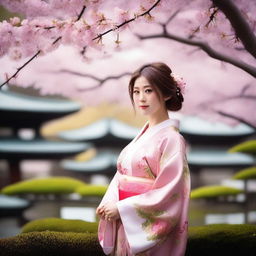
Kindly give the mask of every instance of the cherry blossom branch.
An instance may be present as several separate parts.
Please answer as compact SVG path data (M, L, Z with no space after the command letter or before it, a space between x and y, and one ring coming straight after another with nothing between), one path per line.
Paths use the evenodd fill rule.
M41 53L41 50L37 50L39 51L34 55L26 62L21 66L17 68L17 71L3 83L0 85L0 89L12 79L16 77L21 70L26 66Z
M157 0L148 10L139 15L137 15L133 18L122 23L118 25L114 28L108 30L100 34L91 40L103 39L102 38L103 36L129 23L136 20L139 16L140 17L147 15L150 15L150 11L156 7L160 2L162 0ZM26 66L41 53L41 50L39 50L36 54L31 57L28 61L21 66L22 67L17 68L17 70L10 78L0 85L0 89L12 79L16 77L21 70ZM86 6L83 6L82 10L81 11L78 16L77 21L81 18L85 10ZM53 45L57 43L62 37L60 36L52 43ZM47 29L51 29L55 27L53 26L49 27L45 28ZM86 47L87 46L84 46L83 51L85 51Z
M256 95L251 95L245 94L246 90L251 86L251 84L247 84L242 88L240 93L236 95L230 96L224 96L217 92L211 91L213 92L208 92L211 93L213 95L217 95L217 97L214 97L214 100L206 100L208 101L200 104L199 103L199 107L202 108L208 108L209 105L211 105L224 102L225 101L237 99L243 99L252 100L256 102Z
M82 9L77 18L77 21L79 21L83 15L86 8L85 4Z
M135 16L135 17L123 22L124 23L122 23L118 25L114 28L108 30L100 34L94 38L92 39L95 40L103 38L101 37L108 33L120 28L121 27L131 22L136 20L137 18L147 15L147 14L150 15L150 11L156 7L160 2L162 0L158 0L150 9L139 15Z
M221 115L235 120L245 124L252 128L256 131L256 126L242 118L228 113L221 111L214 111L217 113Z
M89 87L82 89L78 89L78 91L90 91L96 89L100 87L106 82L110 80L119 79L125 76L129 76L133 73L127 72L118 75L114 75L106 77L103 79L101 79L93 75L79 72L65 69L62 69L56 72L61 73L65 73L81 77L88 78L92 79L98 82L98 84L94 86Z
M234 1L228 0L211 0L215 6L217 6L225 15L230 22L236 34L237 38L239 38L243 44L245 48L250 54L256 58L256 37L253 32L248 23L243 16L241 12L238 8L234 3Z
M180 8L174 12L168 19L166 22L166 24L169 24L173 19L174 21L174 19L179 13L182 9L183 8ZM160 24L164 27L166 25L163 23Z
M205 27L207 27L214 21L219 10L218 8L211 6L209 9L209 11L211 14L208 21L207 22L204 26ZM196 33L198 33L200 30L201 25L200 27L200 25L196 27L188 37L189 39L193 39L195 37ZM213 11L210 10L213 9ZM168 24L168 23L169 22L165 23Z
M249 84L245 85L241 90L241 94L240 92L241 95L245 95L246 90L250 88L248 87L251 87L251 84ZM255 97L256 97L256 96L255 95Z
M163 28L163 33L145 36L143 36L136 34L139 39L144 40L158 38L165 38L180 42L181 43L193 46L197 46L205 52L211 57L215 59L229 63L243 70L248 73L254 77L256 77L256 68L253 66L242 61L229 56L219 52L210 47L208 43L196 40L193 40L179 36L172 34L168 33L166 29L166 24Z
M41 51L42 50L38 50L36 54L35 54L26 62L21 66L17 68L17 71L3 83L0 85L0 89L12 79L16 77L21 70L31 62L39 55L40 55ZM81 18L86 8L86 6L83 6L83 7L81 11L78 16L77 21ZM62 37L59 37L53 41L52 45L56 44L59 40L61 40ZM49 29L54 28L52 27L50 28L46 28Z
M256 95L237 95L233 96L229 96L216 100L211 101L207 101L207 103L203 103L200 105L205 107L210 104L214 104L219 103L225 101L239 99L244 99L251 100L255 101L256 99Z
M256 126L253 124L247 121L241 117L219 110L216 110L212 107L214 103L215 104L226 101L236 99L244 99L253 100L255 103L256 97L256 95L245 95L247 88L248 90L251 85L252 84L247 84L242 88L240 93L238 95L230 96L223 97L223 95L219 95L218 97L214 97L219 99L215 100L217 99L210 101L208 99L207 103L202 103L198 105L199 108L208 109L214 112L219 114L219 115L234 119L235 120L243 123L251 127L256 131Z
M256 98L256 95L243 95L239 96L241 95L235 95L237 96L233 96L225 97L224 100L228 100L239 99L243 99L254 100L255 102ZM224 99L220 100L220 102L223 101L223 100ZM216 101L214 102L219 102L217 101Z

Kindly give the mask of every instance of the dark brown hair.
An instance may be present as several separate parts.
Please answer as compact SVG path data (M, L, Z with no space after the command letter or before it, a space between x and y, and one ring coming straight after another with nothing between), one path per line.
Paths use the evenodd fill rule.
M171 75L172 71L166 64L159 62L147 64L137 70L133 73L129 83L129 92L132 103L134 106L133 93L134 85L137 78L141 76L145 77L148 81L156 90L158 96L160 99L160 93L164 98L171 97L171 98L165 101L166 109L172 111L177 111L181 109L183 100L184 100L179 87L178 87L177 83Z

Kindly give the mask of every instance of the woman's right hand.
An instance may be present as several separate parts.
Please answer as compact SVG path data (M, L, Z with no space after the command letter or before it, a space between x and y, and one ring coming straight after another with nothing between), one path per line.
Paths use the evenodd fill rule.
M119 212L117 206L115 202L106 202L102 207L103 213L104 211L104 216L105 220L112 221L116 220L120 218Z
M111 202L108 202L103 205L97 208L96 210L96 214L100 216L100 218L110 221L116 220L120 218L119 212L115 203Z
M102 206L98 207L97 206L96 213L100 218L106 219L105 218L105 214L104 210Z

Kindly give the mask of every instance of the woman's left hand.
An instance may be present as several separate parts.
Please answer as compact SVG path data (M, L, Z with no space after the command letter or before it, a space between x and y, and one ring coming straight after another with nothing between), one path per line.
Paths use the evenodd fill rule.
M102 206L102 208L105 214L105 219L109 221L111 221L119 219L120 217L118 209L116 205L116 203L112 202L108 202Z

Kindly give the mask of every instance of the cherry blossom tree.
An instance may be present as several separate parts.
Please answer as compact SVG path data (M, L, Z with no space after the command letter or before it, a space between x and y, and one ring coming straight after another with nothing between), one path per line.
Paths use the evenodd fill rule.
M194 17L197 21L192 20L190 16L186 17L183 9L179 9L171 15L166 21L158 24L162 27L162 31L154 34L146 35L137 35L142 40L160 38L164 38L197 47L208 54L211 57L233 65L256 77L255 59L256 57L256 22L254 13L256 12L256 3L252 1L211 0L213 1L208 1L209 6L204 10L196 9L192 11L186 9L185 12L194 12Z
M105 98L120 102L129 101L117 92L112 91L117 89L114 84L122 84L124 89L127 84L128 74L134 70L134 63L138 65L148 61L160 59L168 63L171 57L174 65L181 74L188 74L186 78L193 89L188 88L188 99L185 103L184 113L200 113L206 116L211 112L211 117L217 118L221 115L230 120L242 121L255 128L256 120L252 120L251 114L255 106L255 82L252 78L256 77L255 59L256 3L252 0L178 0L105 1L95 0L52 0L44 1L22 0L0 0L0 4L12 12L21 13L23 18L14 17L9 20L0 23L0 61L2 68L0 78L6 82L11 82L25 87L31 85L40 89L41 94L61 94L68 97L81 99L89 104L94 104ZM204 72L191 71L185 63L188 59L196 65L206 66L210 61L211 68ZM129 56L140 56L131 63L126 59L126 67L116 64ZM150 48L155 39L162 48L161 52L155 45L153 52ZM9 69L8 62L15 59L17 69ZM217 72L218 64L213 59L221 60L221 67L225 72ZM179 51L183 51L186 58L175 54L180 44ZM237 108L228 108L231 101ZM182 65L173 59L183 59ZM213 75L216 81L208 81ZM55 61L53 56L59 58L59 62ZM205 52L211 57L208 61ZM35 78L40 74L40 80ZM226 84L224 89L220 84ZM150 53L151 57L143 53ZM76 55L72 49L76 49ZM97 99L93 97L97 93Z
M127 28L130 22L139 22L143 19L159 21L164 17L165 21L162 25L163 33L147 36L140 36L141 39L154 38L161 36L184 43L197 46L214 58L230 63L242 69L256 78L256 69L251 63L256 58L256 39L255 34L256 26L255 14L256 8L254 1L238 0L234 1L228 0L203 0L191 1L163 0L119 1L85 0L60 0L42 1L24 0L20 1L14 0L1 0L2 5L12 11L21 13L26 17L22 20L16 17L12 18L8 21L3 21L0 26L0 56L7 54L14 59L32 57L24 65L26 65L39 55L45 54L52 51L62 44L70 44L79 48L82 56L88 47L101 47L104 36L111 32L118 34L114 43L120 45L119 34L120 30ZM242 59L233 58L233 53L229 56L211 47L211 44L247 53L255 58L246 62ZM180 16L175 26L186 37L169 33L168 26L175 16ZM210 39L209 43L197 39L203 36L205 38L207 33ZM23 68L23 64L13 76L14 77ZM154 17L150 14L154 11ZM168 13L170 18L166 20Z
M52 51L62 44L73 45L79 48L82 56L88 47L101 48L102 44L103 36L111 32L117 33L115 44L119 45L119 31L127 26L129 23L144 17L149 20L152 18L150 11L159 6L161 1L144 1L142 5L137 6L138 10L134 9L133 6L127 6L133 8L131 12L121 9L116 5L111 17L107 17L103 12L99 11L99 8L106 9L109 14L109 9L113 6L109 6L109 2L100 0L88 1L83 0L49 1L18 1L2 0L1 3L7 8L13 11L22 13L28 18L21 20L17 17L11 18L9 22L5 21L1 22L0 31L1 40L0 57L7 53L11 58L16 60L32 56L29 60L22 65L12 77L7 79L7 83L18 74L21 69L38 56ZM121 7L125 1L120 1ZM164 5L164 0L162 0L162 5Z

